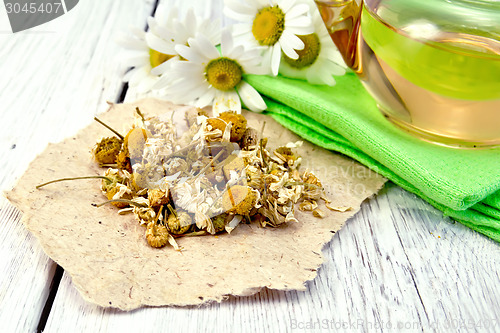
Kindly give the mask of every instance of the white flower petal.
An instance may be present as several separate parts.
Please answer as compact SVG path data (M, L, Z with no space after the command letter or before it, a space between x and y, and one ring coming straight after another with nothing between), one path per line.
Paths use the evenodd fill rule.
M149 76L147 76L141 79L141 80L135 87L139 93L144 93L150 91L157 80L157 78Z
M225 1L224 4L224 13L226 13L226 9L232 12L241 13L248 13L248 15L255 15L257 11L255 7L253 7L248 4L244 2L238 1ZM234 18L229 15L227 16L232 18Z
M225 56L229 58L238 60L243 56L245 52L245 48L241 45L235 47L226 54ZM253 61L257 59L254 58L250 58L252 62ZM241 61L236 61L239 62Z
M237 86L238 93L242 101L249 110L256 112L260 112L268 108L263 99L260 95L251 85L244 81L243 81Z
M332 86L335 85L335 81L332 75L324 75L320 74L323 72L318 72L309 70L305 72L307 81L312 84L318 84L316 85L324 84Z
M154 31L155 34L157 32L155 31L158 27L159 25L155 19L156 18L150 17L147 18L147 23L149 30L150 31Z
M292 48L296 50L301 50L305 47L304 43L297 35L293 34L288 31L284 31L280 40L280 43L285 43L289 45Z
M224 112L230 111L234 111L237 113L241 113L241 102L239 97L236 91L232 90L233 91L224 92L220 91L216 92L216 93L213 105L213 109L214 115L219 115Z
M176 37L177 35L174 29L173 28L169 28L162 26L157 26L153 32L155 34L160 38L166 41L167 42L174 44L174 41L173 41Z
M204 107L211 104L213 101L215 97L215 90L213 89L207 89L203 95L202 93L200 98L196 101L195 105L198 107Z
M215 59L219 57L220 57L219 53L215 46L203 35L199 35L198 38L191 38L188 42L190 46L191 47L196 50L199 54L204 56L207 60L210 59Z
M285 61L281 62L279 71L282 75L293 78L305 79L312 84L322 84L335 85L335 80L334 75L344 75L346 67L341 55L332 41L325 27L318 11L311 11L313 22L311 26L315 28L315 33L318 35L321 46L319 55L315 62L309 66L301 68L292 67ZM286 30L292 33L296 33L304 28L292 27L288 26Z
M208 86L203 82L199 82L199 84L195 85L192 86L187 93L181 94L177 94L181 100L185 103L192 103L201 96L205 95L210 91ZM209 105L212 100L210 100L204 105L203 106Z
M274 4L278 4L273 0L274 1L268 0L247 0L247 2L252 3L252 7L259 9L261 9L267 6L270 6ZM285 0L288 1L290 0Z
M164 75L160 77L158 81L156 81L152 88L153 89L157 90L162 89L168 86L169 84L169 79L168 75Z
M116 38L115 42L119 45L127 49L132 50L143 51L148 49L148 47L143 40L131 38L129 36L122 34L121 34Z
M136 68L138 69L134 71L129 80L129 84L132 86L137 86L140 82L143 79L147 77L150 73L150 65L149 67L143 66L145 67Z
M327 71L321 71L318 73L320 78L321 78L324 83L332 86L336 83L334 78L332 74Z
M346 68L337 64L337 63L331 61L325 60L318 64L319 65L323 66L322 67L333 75L335 75L340 76L345 74L346 72Z
M303 35L305 34L309 34L315 31L311 21L310 17L306 16L300 16L289 21L285 21L285 29L294 28L301 28L302 30L301 34Z
M241 13L234 11L226 7L223 12L224 12L225 16L233 20L243 22L251 21L255 16L254 15Z
M279 44L277 44L272 48L271 61L271 70L273 75L275 76L278 74L280 61L281 59L281 48Z
M295 1L293 0L288 0L284 1L277 1L276 3L282 10L285 14L291 10L292 8L299 7L297 6L294 7L295 3Z
M239 24L235 24L232 26L233 38L240 36L251 34L252 34L252 26L248 24L240 23Z
M149 47L152 49L165 54L170 55L175 54L175 51L172 44L164 41L164 40L151 33L147 33L146 36L146 41Z
M201 64L196 62L186 61L179 61L172 65L172 72L174 72L177 74L181 74L185 73L189 75L200 74L198 75L203 75L204 70L204 66Z
M298 54L290 45L296 44L294 43L296 42L291 43L286 40L288 39L282 37L282 39L280 39L279 43L282 48L284 54L290 58L293 59L298 59L299 55ZM296 37L295 35L292 36Z
M306 15L309 11L309 6L306 4L299 4L287 11L286 10L285 21L290 20L294 18L298 17L302 15Z
M230 53L233 48L233 39L231 33L228 29L224 29L222 32L221 39L221 52L222 56L226 56Z
M289 57L290 58L295 60L299 58L299 56L298 54L293 48L289 47L289 45L285 43L281 44L281 45L283 53Z
M176 45L175 50L178 54L189 61L196 62L206 62L207 58L192 48L193 47L188 47L184 45Z
M204 28L202 29L198 29L199 31L200 32L204 34L210 41L213 45L217 45L221 43L221 21L218 19L212 20L208 20L208 19L203 21L199 26Z
M195 36L197 31L197 27L196 16L194 13L194 11L193 7L190 7L186 14L185 21L185 26L186 30L190 36Z
M124 75L122 79L123 82L129 82L131 77L134 75L135 71L139 70L137 69L139 68L135 68L128 70Z
M303 49L305 45L304 44L297 36L290 34L286 34L284 33L279 41L279 45L280 44L283 51L287 56L293 59L298 59L298 55L295 51L295 49L299 50Z
M155 18L159 23L160 24L168 24L172 18L177 17L178 17L178 9L175 7L169 6L164 3L160 3L157 8L155 12Z
M171 58L166 61L163 63L153 68L152 67L151 73L154 75L161 75L166 72L170 69L174 62L179 61L180 61L178 57L177 56L172 58Z
M189 94L189 93L192 89L201 85L205 84L201 79L197 78L192 78L194 79L184 77L184 78L174 81L168 88L168 92L166 92L170 95L184 95Z
M130 32L137 38L143 40L144 40L145 32L145 31L137 27L133 26L129 28Z

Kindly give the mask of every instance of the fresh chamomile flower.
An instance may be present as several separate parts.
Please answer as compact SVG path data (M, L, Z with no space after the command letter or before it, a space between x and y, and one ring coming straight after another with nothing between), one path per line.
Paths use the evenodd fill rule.
M162 21L161 18L167 15L160 15L160 19L155 16L155 18L149 17L148 22L151 29L146 35L146 41L151 49L161 54L171 54L172 58L153 68L152 73L160 76L168 71L171 64L176 61L181 60L175 48L176 45L187 45L188 39L196 36L202 32L209 40L212 44L216 45L220 43L221 26L220 21L207 19L201 20L197 18L192 8L187 11L184 20L178 19L177 9L171 9L167 18ZM164 87L167 83L161 79L153 88L158 89ZM162 6L160 12L168 11L169 6Z
M260 95L251 85L244 81L244 74L263 74L263 69L259 66L260 58L258 50L247 50L241 45L233 46L233 37L227 29L222 32L222 38L220 48L220 53L207 37L201 34L188 40L189 46L177 45L176 50L186 61L175 62L165 77L168 88L165 93L165 97L178 104L193 104L198 107L202 107L212 104L215 116L226 111L232 111L241 112L241 100L249 110L258 112L266 109L266 104Z
M128 51L126 57L121 60L122 64L125 68L131 68L125 74L123 78L123 82L128 82L130 87L137 89L140 92L147 92L151 90L153 86L159 79L158 75L151 73L152 68L162 63L170 58L170 56L160 53L149 48L145 39L145 31L135 27L130 29L131 34L119 36L121 37L116 41Z
M262 51L262 60L263 64L269 66L273 75L277 75L281 58L281 50L289 57L293 59L297 59L298 55L296 51L304 48L304 42L296 35L306 35L314 32L309 12L309 5L302 3L296 4L296 0L247 0L245 3L240 0L225 0L225 5L224 12L226 16L237 21L242 22L233 26L234 30L235 39L252 48L260 48Z
M296 51L299 56L296 60L284 54L279 69L279 73L287 77L305 79L312 84L324 84L332 86L336 84L333 75L344 75L346 70L346 66L340 53L331 39L328 33L320 15L313 2L311 5L311 12L315 31L310 34L297 36L303 41L305 46L303 50Z
M154 17L148 17L147 21L149 29L145 35L146 42L152 53L152 68L151 72L153 75L160 76L160 74L165 68L169 66L171 62L179 60L178 56L174 49L175 24L178 24L178 11L176 7L167 6L164 4L160 4L157 9ZM163 43L164 39L169 42Z

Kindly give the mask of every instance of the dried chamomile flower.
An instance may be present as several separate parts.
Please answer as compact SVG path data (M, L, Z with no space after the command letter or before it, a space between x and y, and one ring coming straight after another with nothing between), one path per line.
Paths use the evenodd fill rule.
M117 157L116 163L118 168L121 170L125 170L131 173L132 171L131 163L130 158L128 154L128 149L122 149L119 153Z
M153 247L158 248L165 246L169 241L169 234L167 229L164 225L158 224L155 222L149 222L147 225L146 234L145 232L146 239L149 245Z
M325 213L321 210L318 208L313 211L313 216L320 218L321 218L325 217Z
M204 230L209 233L211 234L215 234L215 231L214 226L211 219L210 218L206 213L206 209L202 208L195 211L195 219L196 227L199 229Z
M303 181L305 185L303 193L303 198L313 200L319 200L324 194L323 188L321 183L320 181L315 175L308 171L305 171L302 176L302 181Z
M258 168L252 165L247 165L245 168L245 172L247 179L247 185L259 191L261 191L264 189L265 183L264 179L263 174L260 168Z
M148 189L147 192L147 197L149 201L151 207L158 207L167 204L169 201L168 194L169 193L159 189Z
M133 181L134 179L134 187L139 189L150 188L155 188L157 184L161 182L161 181L164 176L164 171L161 165L154 164L150 163L142 164L138 163L134 165Z
M128 132L124 139L123 146L128 150L128 154L131 160L137 159L142 157L144 148L147 138L147 134L145 129L136 127Z
M196 140L201 139L207 142L229 142L230 136L231 126L224 121L218 118L209 118L205 119L198 131L193 138L193 141L198 141Z
M293 153L292 149L282 146L284 147L280 147L273 152L273 154L277 156L279 159L283 161L285 165L289 167L294 166L295 162L296 161L298 157Z
M258 213L267 218L259 220L261 226L264 227L269 226L273 227L277 227L285 223L285 216L279 213L274 197L270 197L262 203L262 207L258 208Z
M228 224L229 220L231 220L233 216L229 214L225 213L218 215L211 218L212 223L215 231L217 233L225 230L227 222Z
M235 155L231 155L223 161L225 162L224 163L222 168L224 175L228 180L232 178L232 173L237 173L235 174L241 175L243 170L245 170L245 164L242 158L239 157Z
M167 161L163 163L163 168L165 171L165 175L169 176L173 175L179 172L186 172L186 174L189 170L189 166L185 158L178 157L174 157L167 160Z
M352 207L348 206L332 206L330 202L326 202L325 205L327 208L333 211L342 212L344 212L352 210Z
M242 115L234 112L223 112L217 117L223 120L227 123L231 122L232 124L230 142L236 142L240 141L244 134L246 130L247 126L247 122L246 118Z
M285 223L291 222L295 222L297 223L299 222L295 217L293 212L291 210L290 212L286 214L285 219Z
M314 185L318 187L322 188L322 185L319 179L312 173L306 170L303 174L302 177L303 181L306 183Z
M145 130L141 128L134 128L129 131L125 137L116 161L118 168L132 173L132 169L131 165L137 160L142 157L144 146L147 138L147 134Z
M316 201L312 200L305 200L300 203L298 208L302 211L312 211L318 207L318 205Z
M218 118L208 118L206 121L205 126L205 130L209 131L218 130L222 133L225 131L227 124L226 122Z
M122 185L125 181L125 178L121 172L119 170L111 168L109 168L105 171L104 176L107 178L102 180L101 189L105 194L109 191L114 187L116 183L122 183Z
M128 200L132 198L131 194L131 190L126 186L122 184L118 183L116 183L114 187L106 193L108 200L126 199ZM119 208L124 208L128 206L129 205L128 203L120 202L111 202L111 204Z
M248 127L245 117L233 112L225 112L216 118L208 118L204 110L187 107L180 112L185 112L190 126L189 130L179 137L172 119L160 116L147 118L138 109L133 129L124 137L106 125L118 138L104 138L93 150L96 160L101 164L116 163L119 169L108 169L103 177L102 190L111 203L119 207L128 207L119 212L132 211L139 223L146 226L146 239L152 247L162 247L169 243L177 250L181 250L173 237L205 235L234 230L246 215L247 220L265 226L277 227L290 222L298 222L295 216L295 204L302 211L309 211L314 216L321 218L326 214L318 208L318 200L323 199L330 210L347 210L347 207L332 207L326 197L320 180L312 172L299 170L301 158L292 150L300 146L302 142L290 143L271 152L266 149L268 139L263 137L264 125L260 132ZM174 203L178 210L171 208Z
M133 212L136 218L140 223L141 225L143 224L147 224L150 222L154 221L157 215L154 209L150 207L148 199L143 197L137 197L131 200L136 203L138 204L133 206Z
M223 209L227 212L239 215L247 215L251 211L255 204L257 199L255 194L250 187L246 186L239 185L235 185L228 188L224 194L222 200Z
M208 119L208 114L206 110L199 108L191 108L185 113L185 117L188 125L190 127L195 124L197 124L197 121L198 117L203 116L207 117Z
M243 134L241 139L240 142L240 148L243 150L248 150L252 148L253 147L257 146L258 142L258 131L252 128L247 128Z
M186 233L194 223L191 216L186 212L182 211L175 214L170 214L167 220L168 229L172 234L176 235L180 235Z
M115 164L119 153L121 149L122 142L119 138L115 137L108 137L104 138L98 143L96 145L92 151L94 158L99 164Z
M130 188L125 184L127 180L124 174L123 174L117 169L109 168L103 175L108 178L102 180L101 189L108 199L108 200L125 199L129 200L132 199L132 192ZM111 204L119 208L123 208L128 206L130 204L123 202L112 202ZM108 179L112 180L111 182Z

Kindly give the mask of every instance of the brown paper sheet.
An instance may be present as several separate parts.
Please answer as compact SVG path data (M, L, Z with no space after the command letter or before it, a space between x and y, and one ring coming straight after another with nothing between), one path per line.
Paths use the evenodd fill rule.
M359 208L362 201L377 192L384 185L385 179L348 158L325 150L306 142L297 152L303 157L303 167L312 170L322 182L333 206L352 206L352 210L345 212L334 212L322 207L327 216L322 219L313 217L310 213L297 212L298 223L291 223L279 229L264 228L251 224L241 224L229 235L178 238L178 243L185 250L178 252L169 246L161 249L150 248L145 239L145 229L130 215L118 215L115 207L108 205L98 208L91 205L105 200L100 190L100 179L80 180L55 183L37 190L34 186L58 178L103 174L103 170L91 160L91 149L99 139L113 134L97 123L93 123L73 137L56 144L51 144L31 164L14 189L7 193L7 197L23 214L22 221L37 238L46 253L69 273L75 286L86 300L102 306L131 310L142 306L191 305L223 300L227 295L252 295L264 287L282 290L304 290L306 281L313 279L322 261L321 249ZM154 99L145 99L131 104L114 104L100 118L116 129L126 131L132 123L133 111L137 105L148 116L170 112L178 107L170 103ZM269 118L261 114L245 113L251 127L258 129L266 122L264 135L268 137L270 148L301 139Z

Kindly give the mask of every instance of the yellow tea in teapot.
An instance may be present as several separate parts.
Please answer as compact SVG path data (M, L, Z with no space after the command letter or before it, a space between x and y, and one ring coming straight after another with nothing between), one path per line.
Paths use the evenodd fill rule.
M450 5L445 1L386 0L376 1L367 0L360 11L358 23L360 28L351 30L355 33L350 40L355 46L343 58L351 61L348 65L356 72L367 89L375 99L384 115L392 122L426 140L457 147L500 146L500 35L479 29L475 26L468 27L467 16L457 27L450 24L451 7L445 7L442 11L436 10ZM338 13L349 6L354 7L358 5L355 1L344 1L343 8L337 8ZM436 7L434 14L417 12L423 8L429 9L432 3ZM468 16L481 20L477 11L470 10ZM329 31L335 43L339 42L332 35L340 33L330 27ZM320 10L324 10L317 1ZM337 18L342 19L341 13ZM342 53L342 46L338 47Z

